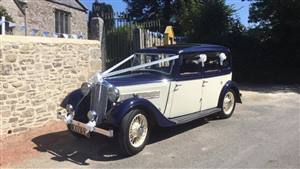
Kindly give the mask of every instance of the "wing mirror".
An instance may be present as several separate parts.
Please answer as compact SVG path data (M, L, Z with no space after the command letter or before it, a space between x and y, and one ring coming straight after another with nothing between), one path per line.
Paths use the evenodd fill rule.
M199 60L202 64L202 67L204 67L204 64L207 60L207 55L205 54L200 54L199 56Z
M220 59L220 65L222 66L224 61L225 59L226 61L227 57L225 53L220 53L219 57Z

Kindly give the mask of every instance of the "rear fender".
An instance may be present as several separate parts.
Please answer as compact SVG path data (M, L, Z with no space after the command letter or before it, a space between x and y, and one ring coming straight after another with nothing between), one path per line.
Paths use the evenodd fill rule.
M238 103L242 103L241 96L241 94L235 82L231 81L229 81L224 85L223 89L222 89L220 94L219 97L218 107L221 107L222 105L222 99L225 95L228 90L231 89L235 92L236 98L237 99L236 102Z

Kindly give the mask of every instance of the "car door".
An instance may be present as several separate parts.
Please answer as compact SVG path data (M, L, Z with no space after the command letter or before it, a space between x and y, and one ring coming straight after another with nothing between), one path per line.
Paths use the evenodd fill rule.
M196 54L191 55L183 56L182 55L182 59L178 77L173 81L171 82L170 91L170 98L171 98L169 102L171 103L170 113L169 117L171 118L181 116L200 111L201 105L201 91L202 93L201 87L202 83L201 76L201 63L197 60L199 59Z
M208 52L210 53L206 53L207 57L207 61L204 64L203 72L202 91L202 105L201 110L205 110L217 107L219 99L219 96L222 89L226 82L231 79L231 72L229 71L224 71L224 70L220 64L220 56L219 58L220 53L218 52Z

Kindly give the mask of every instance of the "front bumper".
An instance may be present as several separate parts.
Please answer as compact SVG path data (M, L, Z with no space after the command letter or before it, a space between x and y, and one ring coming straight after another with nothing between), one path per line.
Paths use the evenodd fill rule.
M93 126L91 126L91 123L86 123L86 124L76 120L75 121L71 115L66 116L61 114L63 113L59 112L57 114L57 118L64 121L67 125L71 125L69 124L76 126L84 128L86 128L88 132L93 132L104 135L111 138L114 136L113 130L108 130L100 128Z

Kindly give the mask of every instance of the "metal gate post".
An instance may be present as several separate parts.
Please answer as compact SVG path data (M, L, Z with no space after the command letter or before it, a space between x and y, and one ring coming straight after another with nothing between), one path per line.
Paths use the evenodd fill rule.
M143 44L142 44L144 40L143 41L142 34L142 30L139 28L137 28L133 30L133 50L136 51L143 48Z
M2 35L5 35L6 32L5 31L6 25L5 24L6 20L5 22L5 17L3 15L1 20L2 24L1 23L2 27L2 33L1 31Z

